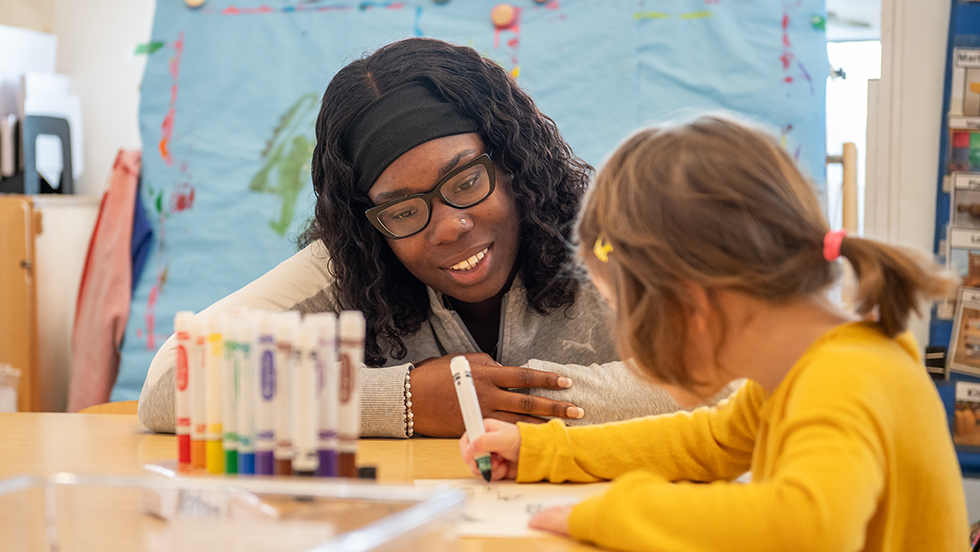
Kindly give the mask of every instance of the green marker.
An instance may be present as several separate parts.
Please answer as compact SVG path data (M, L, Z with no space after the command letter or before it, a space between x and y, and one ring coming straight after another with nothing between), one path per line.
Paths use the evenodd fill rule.
M471 442L485 433L484 426L477 395L473 381L470 364L464 356L458 356L451 359L450 365L461 410L466 430ZM492 475L490 454L487 453L476 458L477 466L486 482L490 482Z
M238 440L237 429L238 407L237 403L239 382L239 368L236 355L238 345L234 337L238 335L238 326L242 322L236 318L227 318L223 328L224 332L222 373L222 420L223 434L222 447L224 451L226 474L237 474L238 460Z

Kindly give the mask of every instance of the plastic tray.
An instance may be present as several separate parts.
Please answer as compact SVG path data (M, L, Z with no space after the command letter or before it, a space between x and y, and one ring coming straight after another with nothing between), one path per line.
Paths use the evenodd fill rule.
M250 552L281 551L365 551L452 550L456 539L452 525L463 508L464 494L447 488L434 490L348 481L321 481L309 479L204 479L143 476L90 476L61 473L48 477L22 476L0 481L0 549L11 552L31 551L86 552L142 551L151 552L215 552L229 550Z

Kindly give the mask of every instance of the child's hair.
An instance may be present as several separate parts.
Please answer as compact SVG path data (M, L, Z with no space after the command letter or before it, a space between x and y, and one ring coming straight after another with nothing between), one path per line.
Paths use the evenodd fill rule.
M683 125L644 129L634 134L619 146L600 171L586 197L578 227L580 253L595 276L607 283L616 293L617 343L623 357L632 356L641 369L663 382L689 387L693 380L687 374L682 355L685 344L685 313L693 303L684 282L703 286L714 303L713 289L726 288L776 303L826 290L839 276L839 263L824 259L824 239L829 229L811 186L776 140L762 130L712 115ZM879 328L890 337L904 331L911 311L917 312L919 299L943 296L954 282L936 264L917 253L857 237L846 236L839 251L851 263L858 278L857 309L859 314L877 313Z

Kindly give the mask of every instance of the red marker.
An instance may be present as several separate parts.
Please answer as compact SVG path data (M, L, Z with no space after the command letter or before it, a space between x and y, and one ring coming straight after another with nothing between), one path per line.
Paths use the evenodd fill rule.
M176 373L175 377L176 389L175 421L178 446L178 463L188 467L191 463L191 423L189 358L192 345L190 334L190 321L193 316L192 312L182 311L175 314L174 328L177 342L176 349Z

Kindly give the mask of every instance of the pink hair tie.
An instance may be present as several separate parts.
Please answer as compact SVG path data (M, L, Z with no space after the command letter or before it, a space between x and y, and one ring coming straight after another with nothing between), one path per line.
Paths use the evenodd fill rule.
M836 231L829 231L825 236L823 242L823 256L827 262L832 262L838 259L841 254L841 244L847 232L844 229Z

